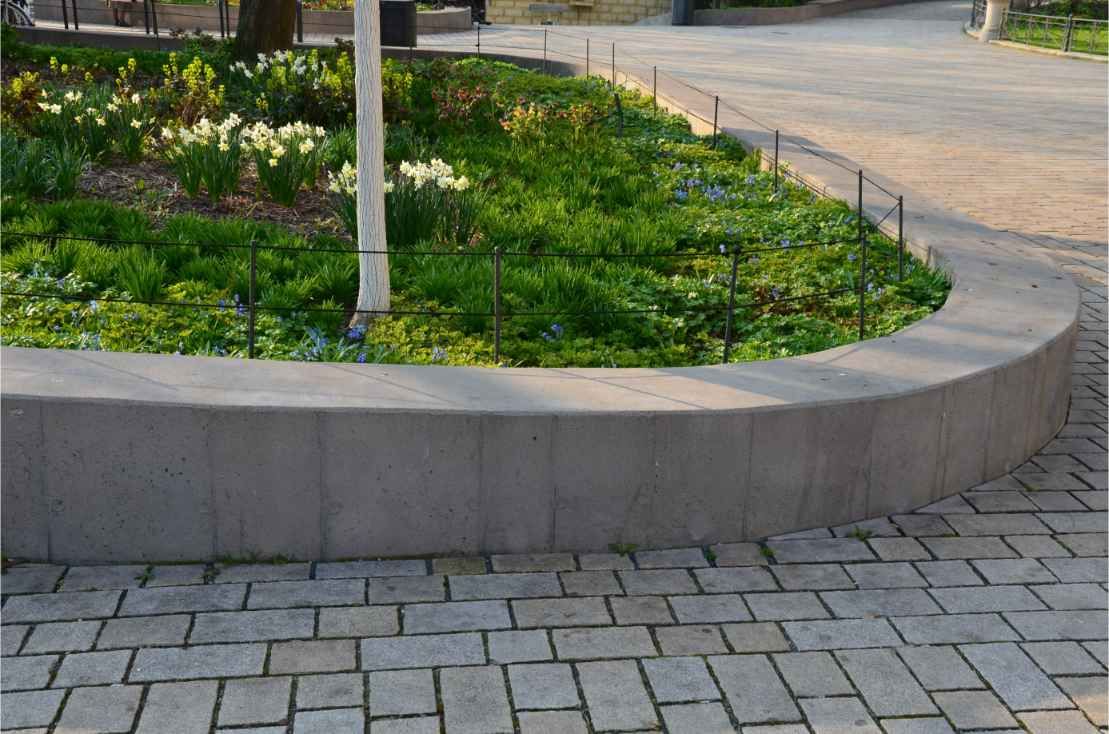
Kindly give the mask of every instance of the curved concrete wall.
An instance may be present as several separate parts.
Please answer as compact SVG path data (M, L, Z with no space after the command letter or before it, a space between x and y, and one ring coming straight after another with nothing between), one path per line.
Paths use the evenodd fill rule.
M919 0L811 0L802 5L782 7L736 7L703 9L695 11L694 25L738 26L790 24L867 9L921 1Z
M305 558L602 549L615 542L657 547L748 539L908 510L1006 473L1053 437L1066 417L1078 303L1077 289L1034 246L923 202L908 190L907 232L915 254L950 272L955 286L941 311L895 335L796 358L718 367L659 369L490 369L239 361L209 358L4 348L0 350L2 538L6 555L67 562L196 560L256 554ZM782 156L841 199L854 197L854 177L831 163L805 160L786 144ZM729 130L758 148L770 142L756 130ZM871 196L865 207L877 220L889 205ZM571 65L551 64L560 74L577 71Z

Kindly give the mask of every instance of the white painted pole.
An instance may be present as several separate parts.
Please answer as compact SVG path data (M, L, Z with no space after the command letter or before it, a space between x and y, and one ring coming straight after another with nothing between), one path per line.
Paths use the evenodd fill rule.
M357 119L357 189L358 249L377 251L383 254L359 254L359 289L356 309L362 311L387 311L390 306L390 284L386 243L384 197L384 133L381 80L380 15L379 0L356 0L354 8L355 42L354 48ZM374 314L359 313L354 316L352 323L366 323Z

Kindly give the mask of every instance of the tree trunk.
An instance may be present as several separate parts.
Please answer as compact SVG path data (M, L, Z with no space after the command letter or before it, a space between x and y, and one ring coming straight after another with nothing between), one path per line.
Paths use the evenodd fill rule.
M234 51L235 56L240 59L253 59L260 53L268 54L278 50L291 48L296 21L297 0L241 0L240 4Z
M359 252L359 289L356 310L351 324L365 324L373 317L389 310L390 304L389 264L386 249L384 197L384 133L381 76L380 9L379 0L356 0L354 8L355 40L355 66L357 141L357 239L359 250L374 251L378 254Z

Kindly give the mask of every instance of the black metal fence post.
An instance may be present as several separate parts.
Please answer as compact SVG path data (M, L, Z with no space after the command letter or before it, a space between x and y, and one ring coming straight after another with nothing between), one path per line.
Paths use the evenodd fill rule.
M303 35L303 5L301 0L298 0L296 6L296 28L297 42L303 44L304 40Z
M156 4L156 0L150 0L151 15L153 32L156 37L159 36L159 30L157 17Z
M543 72L546 73L547 72L548 64L547 47L548 49L548 29L544 28L543 33Z
M223 11L223 0L217 0L216 8L219 19L219 25L220 37L221 39L226 38L226 34L225 21ZM145 0L144 1L144 12L145 10Z
M502 323L501 300L502 256L500 247L498 246L493 249L494 261L494 276L493 280L494 294L493 306L494 324L494 358L498 365L500 361L501 341L501 321Z
M714 97L713 129L712 146L713 150L717 148L718 140L718 121L719 99L718 95Z
M654 109L657 111L658 106L657 99L657 66L653 66L653 70L652 93L652 100Z
M732 251L731 273L729 289L729 299L726 319L724 341L723 363L726 364L730 361L732 331L733 327L734 315L735 299L740 248L736 247Z
M615 89L616 81L616 75L615 52L615 42L613 42L611 52L611 87Z
M74 31L79 30L79 24L78 11L77 0L72 0L72 5L73 19Z
M780 137L779 132L776 128L774 138L773 178L774 192L779 191L779 160L780 150L779 139Z
M904 203L904 197L899 195L898 200L898 281L904 281L904 267L905 251L903 227Z
M859 267L859 280L858 289L859 293L858 312L858 332L860 342L865 338L865 306L866 284L866 250L865 221L863 213L863 190L864 176L861 168L858 172L858 217Z
M151 30L150 25L149 0L143 0L143 8L144 26L144 30L145 34L149 35Z
M248 295L249 318L248 323L248 358L252 360L255 356L256 299L257 252L257 242L252 238L250 244L250 261Z
M621 100L618 93L614 92L614 102L617 119L617 137L621 139L624 129L624 118Z
M69 30L69 24L68 7L65 1L66 0L62 0L61 6L62 10L63 18L63 22L65 30Z
M590 75L590 42L589 38L586 38L586 45L585 68L585 75L587 79Z
M481 56L481 37L480 39L481 31L481 23L477 24L476 54L479 59Z
M1068 15L1067 20L1064 37L1063 50L1065 52L1069 52L1071 48L1073 28L1073 15Z

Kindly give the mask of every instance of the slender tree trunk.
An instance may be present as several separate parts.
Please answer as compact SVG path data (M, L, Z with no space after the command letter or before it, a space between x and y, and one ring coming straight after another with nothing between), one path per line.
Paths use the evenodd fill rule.
M388 312L390 305L389 267L386 247L384 196L384 132L381 79L380 14L379 0L356 0L354 8L355 38L355 71L357 126L357 240L359 249L374 251L381 254L359 253L359 290L355 315L351 324L366 324L375 314L369 312Z
M291 48L296 20L296 0L240 0L239 13L234 50L235 56L241 59L252 59L259 53L269 54L277 50Z

